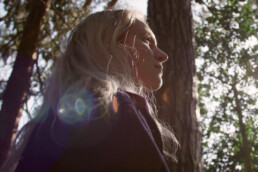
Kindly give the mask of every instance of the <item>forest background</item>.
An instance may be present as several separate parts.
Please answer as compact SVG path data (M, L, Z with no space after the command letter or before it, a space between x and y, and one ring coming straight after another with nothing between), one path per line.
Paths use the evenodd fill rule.
M45 4L40 4L37 0L23 1L16 1L0 0L0 51L1 55L0 64L0 104L1 108L0 117L0 143L0 148L5 143L1 140L7 140L7 130L11 131L10 144L17 131L19 123L23 124L29 119L33 118L34 111L41 103L44 90L44 83L51 72L57 58L62 51L63 44L67 38L69 30L84 17L92 12L110 8L129 8L139 10L147 15L150 25L156 34L158 41L163 39L156 32L167 30L168 26L161 25L155 30L155 18L164 17L154 10L164 11L162 4L153 6L154 3L164 3L174 9L184 9L189 3L193 15L183 16L190 20L194 19L190 26L194 32L190 35L193 41L195 63L191 66L198 76L198 104L196 108L200 113L200 122L202 130L202 139L198 138L199 129L192 132L186 129L182 133L175 119L171 124L180 139L184 133L196 134L196 142L202 142L202 158L199 158L198 143L194 153L183 145L179 154L179 166L183 166L188 163L189 154L196 156L194 163L201 165L205 171L258 171L258 121L257 117L258 111L258 105L257 101L258 93L257 88L258 84L257 29L257 0L210 0L182 1L174 0L175 4L165 1L161 2L157 0L141 1L140 8L135 4L130 7L131 2L119 0L94 0L88 1L63 0L41 1ZM28 67L30 73L25 73L21 79L14 78L13 94L6 93L7 84L11 79L12 69ZM11 119L4 115L4 103L13 105L17 104L16 116ZM171 84L166 84L164 89L157 93L157 99L161 98L166 103L173 98L166 92L165 88L172 89ZM169 80L169 73L172 69L172 63L168 63L165 67L165 79ZM30 35L39 34L33 45L27 42L31 37L26 36L26 30ZM25 50L31 57L31 61L25 60L18 55ZM185 171L201 171L201 168L189 168ZM23 89L18 83L28 79ZM37 9L38 15L30 18L32 12ZM32 28L29 21L39 21ZM198 113L193 113L197 120L196 125L198 129ZM163 43L161 43L162 49L169 51ZM180 167L172 167L178 172ZM21 99L14 101L19 94ZM173 59L181 63L178 57ZM171 120L176 118L162 117ZM26 91L18 93L22 89ZM14 110L14 106L8 106ZM170 82L164 80L165 84Z

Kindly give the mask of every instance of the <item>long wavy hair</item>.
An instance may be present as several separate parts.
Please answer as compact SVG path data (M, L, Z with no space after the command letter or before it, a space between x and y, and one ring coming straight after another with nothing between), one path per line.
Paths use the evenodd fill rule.
M113 96L119 89L135 93L146 98L152 115L158 126L162 135L164 144L164 158L176 161L175 154L178 146L178 142L170 128L159 121L156 115L157 114L152 92L144 87L139 79L137 85L135 82L136 78L133 75L133 70L137 70L130 65L128 59L133 51L137 51L132 47L128 47L120 41L125 34L136 19L138 20L145 21L144 15L128 10L114 10L112 11L103 11L90 15L80 22L71 32L66 45L65 50L58 60L54 70L50 78L46 84L47 85L43 103L41 107L38 111L34 119L24 126L18 134L16 143L12 147L11 154L1 169L1 171L13 171L18 163L22 153L32 132L36 125L36 121L38 121L45 117L49 109L58 112L58 103L63 95L70 93L77 95L81 94L82 88L86 88L97 94L99 98L99 106L104 109L105 115L109 116L109 104Z

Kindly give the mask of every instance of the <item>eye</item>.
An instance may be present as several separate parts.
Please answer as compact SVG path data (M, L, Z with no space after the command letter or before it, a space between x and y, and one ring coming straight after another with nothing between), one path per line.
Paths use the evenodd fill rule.
M151 37L148 37L144 38L144 40L147 44L151 44L152 42L152 38Z

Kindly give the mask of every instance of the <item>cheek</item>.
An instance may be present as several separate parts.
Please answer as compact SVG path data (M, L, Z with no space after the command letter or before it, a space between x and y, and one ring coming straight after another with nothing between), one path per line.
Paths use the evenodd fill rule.
M137 54L137 56L134 56L134 57L133 61L137 69L139 74L141 73L145 73L147 75L153 73L153 67L155 62L154 60L154 56L152 50L151 50L147 48L142 46L143 47L138 47Z
M152 68L155 62L154 59L154 53L151 48L143 43L135 43L135 48L131 47L131 48L129 47L128 49L130 53L130 58L129 56L128 61L133 71L135 76L145 74L145 75L152 74L153 72L153 68Z
M138 62L139 63L144 65L144 64L148 63L152 63L154 59L154 53L150 48L145 46L142 46L137 49L137 53L138 57L136 57L136 59Z

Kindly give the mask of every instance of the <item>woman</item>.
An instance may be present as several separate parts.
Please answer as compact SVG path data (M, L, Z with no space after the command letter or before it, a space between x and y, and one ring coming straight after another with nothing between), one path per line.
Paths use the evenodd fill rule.
M168 58L166 54L158 48L154 34L144 20L143 16L135 12L124 10L100 12L90 15L76 26L71 33L65 51L59 60L49 81L43 104L36 117L23 128L12 154L2 169L3 171L10 167L16 167L16 172L31 171L43 172L48 171L169 171L166 161L172 160L176 161L175 154L178 143L172 132L165 126L157 120L155 106L153 100L152 92L162 87L162 65Z

